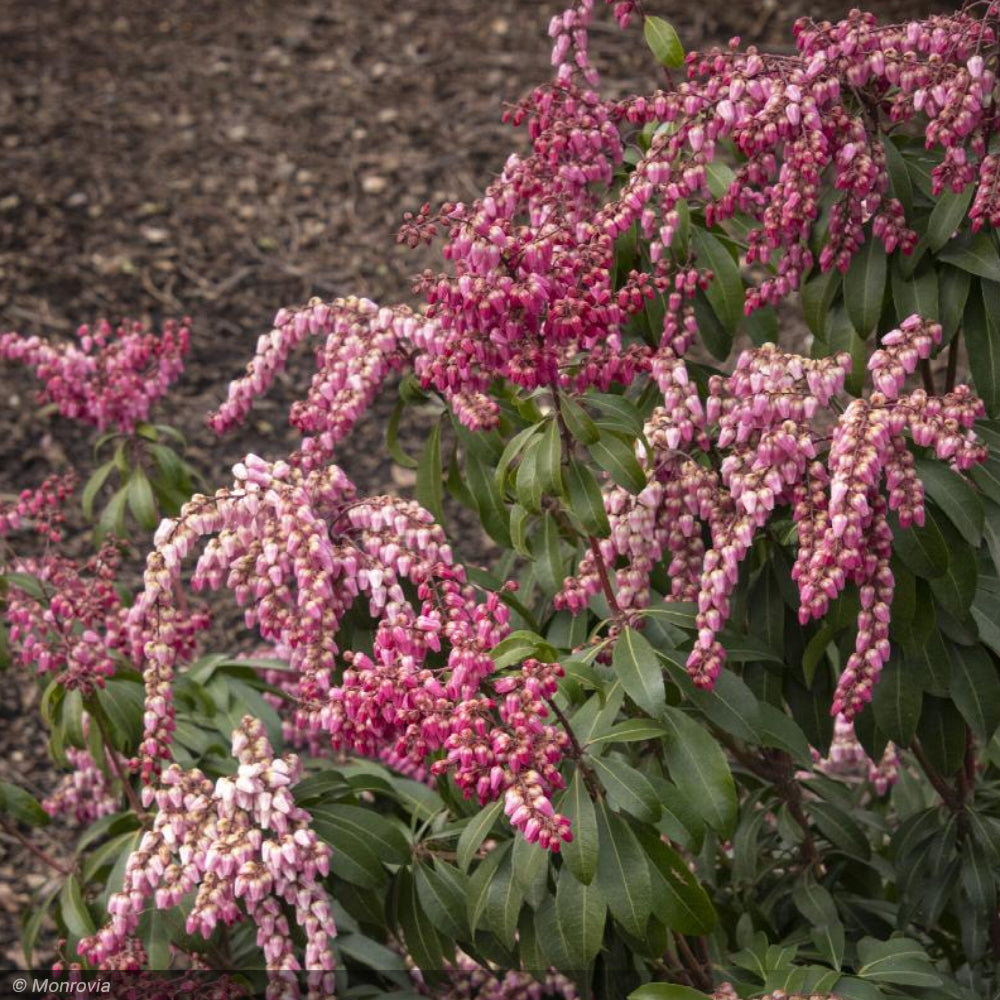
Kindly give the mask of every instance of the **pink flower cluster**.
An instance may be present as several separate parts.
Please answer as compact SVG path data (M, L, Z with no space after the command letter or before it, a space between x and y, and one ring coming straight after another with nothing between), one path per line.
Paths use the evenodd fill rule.
M134 939L141 913L151 898L159 910L174 907L189 891L198 890L187 918L187 932L208 938L218 924L230 925L248 915L254 922L267 969L281 973L307 969L308 996L317 1000L332 995L334 987L331 941L336 933L329 900L320 880L329 872L329 848L311 831L309 813L295 805L290 789L300 777L301 767L295 755L276 759L260 721L247 716L233 735L233 754L239 763L235 776L219 778L214 786L199 770L186 771L174 764L163 773L158 790L145 789L145 804L158 806L152 828L146 831L126 867L123 890L111 897L108 906L110 921L100 932L80 942L80 954L96 967L113 967L121 951ZM271 978L268 997L299 997L295 976ZM283 904L290 907L307 941L303 962L298 959Z
M71 471L65 474L48 476L36 489L23 489L15 502L0 501L0 538L5 537L18 530L29 527L43 540L55 543L61 542L62 534L59 527L65 519L64 510L66 501L76 487L76 474Z
M877 763L868 757L856 736L853 723L843 715L837 715L835 721L834 736L827 756L822 759L817 751L812 750L817 770L829 776L850 780L863 780L871 784L878 796L883 797L898 780L900 764L899 754L894 744L888 742L881 758Z
M0 358L26 364L44 384L38 396L41 402L54 404L63 416L95 426L102 431L112 427L124 434L131 434L138 423L146 420L152 406L180 376L189 346L190 332L185 319L180 324L168 319L159 335L149 332L139 321L127 321L115 329L106 321L99 322L96 327L82 326L77 331L78 343L50 341L36 336L26 337L13 332L0 335Z
M540 980L526 972L514 970L506 972L496 972L482 966L463 952L458 950L454 964L445 970L448 978L446 986L433 989L426 984L420 971L413 969L411 973L418 991L434 1000L550 1000L577 1000L579 994L573 982L565 976L554 971L547 972Z
M337 465L308 471L284 462L271 464L250 455L236 467L234 488L190 500L178 518L162 522L146 567L145 588L128 614L128 628L134 655L145 663L146 703L143 769L148 778L169 755L173 728L172 679L183 652L173 640L185 616L174 600L182 562L203 536L210 536L191 578L195 588L227 586L263 638L287 648L291 670L297 674L298 728L328 734L334 743L371 756L386 748L419 766L440 749L447 753L434 772L452 771L461 789L485 802L506 794L512 821L529 838L555 850L569 835L568 822L552 810L550 792L563 786L557 767L567 735L544 721L561 667L529 660L516 675L496 677L491 652L507 633L509 614L498 593L479 601L432 516L413 502L391 497L360 498ZM344 615L361 598L377 623L371 654L338 648L338 634ZM407 597L404 583L415 589L417 605ZM444 653L442 667L427 663Z
M121 806L121 795L111 779L111 764L105 759L103 768L97 763L89 750L68 746L65 750L67 760L73 771L63 776L53 793L42 802L43 807L50 816L70 816L79 825L87 825L104 816L114 814ZM89 729L90 717L84 712L83 719L84 734ZM124 766L131 767L133 762L127 762Z

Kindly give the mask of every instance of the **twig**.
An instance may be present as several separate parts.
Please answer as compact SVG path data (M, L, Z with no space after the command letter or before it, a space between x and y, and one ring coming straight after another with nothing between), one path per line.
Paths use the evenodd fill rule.
M67 877L73 875L73 870L55 859L47 852L35 844L4 817L0 817L0 826L11 836L23 846L47 865Z
M593 556L604 594L613 616L620 621L624 617L615 596L606 565L597 539L593 536L587 536L591 552Z
M118 754L113 745L103 719L99 713L95 713L91 716L96 721L106 753L117 776L123 788L124 793L131 809L144 824L149 815L142 806L126 773Z
M936 390L929 360L925 358L920 360L920 371L924 387L928 395L936 395Z
M945 394L954 390L957 377L958 349L959 345L959 333L956 332L949 346L947 360Z

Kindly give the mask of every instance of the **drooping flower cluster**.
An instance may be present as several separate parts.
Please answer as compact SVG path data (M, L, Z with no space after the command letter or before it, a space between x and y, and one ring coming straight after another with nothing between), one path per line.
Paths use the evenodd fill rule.
M183 653L172 640L185 616L173 601L182 562L203 536L210 536L191 579L195 588L227 586L263 638L288 650L290 667L297 677L298 728L327 734L333 743L373 757L386 748L420 766L439 749L447 753L434 772L451 771L461 789L485 802L506 794L512 820L527 836L555 850L569 835L567 820L553 812L549 793L563 785L557 767L567 735L544 721L561 667L528 660L514 676L496 677L491 651L508 633L509 612L498 593L478 602L440 529L427 512L413 502L391 497L360 498L337 465L311 471L250 456L235 468L235 487L189 501L178 518L162 522L146 567L144 590L128 614L128 629L134 655L145 663L146 705L143 769L147 779L169 755L173 727L172 680ZM338 633L346 612L363 597L376 624L371 654L338 648ZM415 588L418 605L406 598L404 583ZM428 663L447 649L443 667Z
M495 972L482 966L459 949L453 966L449 964L443 971L447 977L447 986L432 988L426 983L420 970L410 970L418 992L435 1000L546 1000L577 1000L579 994L572 980L554 970L537 979L529 973L516 970Z
M290 789L300 777L301 767L295 755L276 759L260 721L247 716L233 735L233 754L240 764L234 777L220 777L214 785L198 770L186 771L174 764L163 773L158 790L145 789L145 803L158 806L152 828L146 831L127 864L122 891L113 895L107 904L111 922L95 935L80 942L80 954L97 967L112 967L136 933L140 915L151 899L160 910L175 906L189 891L198 890L187 920L187 933L208 938L218 924L230 925L248 915L257 926L257 940L270 972L293 972L306 968L309 998L325 998L333 994L333 958L329 947L336 931L326 892L320 881L329 871L329 848L311 831L309 813L294 804ZM299 996L295 976L272 978L268 988L268 997ZM306 939L304 958L299 960L283 905L290 907Z
M78 343L56 342L36 336L27 337L11 332L0 335L0 358L27 365L44 384L38 396L41 402L54 404L63 416L92 425L103 431L112 427L125 434L131 434L138 423L146 420L152 406L180 376L189 344L188 321L166 321L160 335L150 332L139 321L127 321L117 328L102 320L95 327L81 326L77 332Z
M877 763L869 757L856 737L853 723L842 715L837 715L834 725L834 735L827 755L824 759L813 749L813 756L817 770L829 776L853 780L866 780L871 784L878 796L884 796L898 780L900 764L899 754L893 742L887 744L882 756Z
M316 354L317 368L307 398L293 405L289 421L304 434L302 448L292 459L306 470L322 467L368 406L387 377L402 366L411 347L432 324L404 307L380 308L369 300L350 297L326 303L314 298L302 309L278 311L271 332L260 337L255 355L248 365L246 375L230 384L227 400L210 419L213 429L220 434L245 420L256 397L265 393L286 365L293 350L308 337L326 337Z
M51 795L42 802L43 807L50 816L70 816L78 824L87 825L104 816L113 814L120 808L121 795L110 777L112 773L110 761L105 759L103 768L97 763L89 750L68 746L65 750L66 757L73 770L64 775ZM83 713L83 728L85 735L90 725L89 714ZM131 767L131 762L119 762L122 767Z

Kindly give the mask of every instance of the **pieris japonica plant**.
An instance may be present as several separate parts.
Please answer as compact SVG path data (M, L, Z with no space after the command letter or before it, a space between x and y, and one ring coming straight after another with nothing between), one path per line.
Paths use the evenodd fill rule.
M1000 991L1000 626L1000 250L1000 119L997 111L1000 3L888 26L857 10L839 23L800 21L793 54L771 55L739 44L685 56L674 30L643 3L607 3L629 45L640 32L652 54L648 89L618 100L604 98L587 47L595 0L579 0L551 21L554 78L507 112L531 139L472 204L427 205L406 217L400 241L441 243L442 269L419 276L409 306L348 297L283 308L210 422L220 435L241 421L302 344L314 345L313 383L289 415L302 440L293 454L247 455L216 490L190 496L190 474L148 412L179 372L187 328L82 331L78 347L6 334L0 354L33 367L60 414L114 430L116 454L88 480L87 513L115 469L123 479L99 523L100 551L88 562L59 553L60 518L75 483L57 476L4 507L4 599L12 669L38 677L54 755L70 772L43 805L14 785L0 786L4 827L54 864L58 875L25 923L27 962L49 913L61 939L60 968L78 975L125 969L263 969L223 985L281 996L569 997L980 1000ZM341 468L355 424L380 393L398 392L385 443L396 463L416 470L414 497L362 492ZM205 597L241 607L253 655L204 649ZM143 527L160 518L135 595L118 578L126 506ZM70 860L51 859L27 829L53 818L84 827ZM425 427L423 446L411 455L398 432L404 420ZM476 515L485 539L454 531L462 506Z

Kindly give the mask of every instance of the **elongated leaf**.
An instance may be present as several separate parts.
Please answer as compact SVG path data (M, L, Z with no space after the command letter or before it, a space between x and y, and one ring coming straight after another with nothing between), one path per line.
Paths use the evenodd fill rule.
M0 781L0 815L6 815L17 821L33 827L44 826L50 822L50 816L30 793L16 785L5 781Z
M568 498L571 511L579 521L587 534L600 538L605 537L610 533L610 527L600 488L593 474L588 467L573 458L564 471L565 483L565 494Z
M438 524L443 524L443 479L441 453L441 424L439 420L429 435L418 462L416 489L416 498L419 504L432 514Z
M950 689L955 705L974 732L984 743L989 741L1000 724L1000 681L995 664L989 653L980 644L969 647L948 643L951 667Z
M827 339L830 310L834 300L842 287L843 277L837 269L831 268L829 272L821 273L812 278L802 287L801 294L803 317L811 332L823 342Z
M668 733L665 737L665 760L672 779L686 798L693 803L708 826L723 836L729 836L735 827L737 808L736 791L726 758L720 747L703 728L678 709L668 706L660 716Z
M964 478L950 469L942 463L929 460L917 460L917 471L927 493L947 516L954 526L970 545L977 546L981 543L984 521L984 514L982 504L974 490Z
M469 933L467 920L466 903L468 888L468 878L458 869L437 858L433 867L419 862L413 869L417 892L420 903L437 930L452 940L465 939Z
M639 493L645 488L647 480L631 445L612 432L602 432L600 440L589 446L590 453L596 463L607 472L616 483L633 493Z
M897 520L893 519L893 549L909 570L918 576L929 579L941 576L946 572L948 564L948 548L933 515L928 510L924 526L912 525L906 529L900 527Z
M883 668L873 692L872 705L878 727L888 738L901 747L909 747L917 728L921 712L923 693L921 686L914 681L901 656L894 654Z
M530 512L536 514L541 512L541 503L543 494L542 481L537 469L540 444L540 438L535 437L525 449L517 469L515 484L516 494L519 503Z
M109 461L97 468L88 479L83 491L81 501L84 514L88 520L93 520L94 501L115 466L114 461Z
M739 325L743 315L745 292L738 265L725 245L711 233L696 227L693 231L692 242L700 264L713 270L713 278L705 293L713 310L727 332L732 335Z
M991 234L985 230L980 232L961 237L943 248L937 255L937 260L947 263L970 274L996 282L1000 282L1000 257Z
M614 670L629 697L648 714L655 717L665 704L665 692L661 666L655 651L642 634L629 627L622 632L615 646L613 661Z
M457 849L457 862L459 867L463 872L467 870L472 859L493 827L502 809L502 800L498 800L484 808L470 819L459 838Z
M966 726L962 715L950 700L926 695L918 727L917 734L923 751L940 774L947 776L954 774L962 764L964 755Z
M524 895L521 885L514 875L511 850L506 850L494 875L489 879L483 913L483 924L495 933L502 943L510 949L514 946L516 929Z
M397 875L397 913L407 950L418 967L424 972L429 973L442 968L444 963L444 950L441 939L428 916L421 905L415 878L407 868L401 868Z
M828 802L814 801L808 804L808 809L821 833L833 844L851 855L866 859L870 856L871 850L870 845L862 829L853 818L844 811Z
M662 18L650 15L644 18L644 36L646 43L659 63L667 68L680 68L684 66L685 58L684 50L676 31L671 24Z
M539 585L546 594L553 594L562 588L565 576L558 523L553 513L545 513L541 519L540 526L532 542L532 554L534 561L536 578Z
M928 221L926 237L931 250L937 252L946 244L961 225L965 217L973 196L973 189L970 184L961 192L956 194L949 189L939 195Z
M977 392L990 416L997 416L1000 411L1000 317L996 311L1000 306L1000 283L983 279L980 284L984 305L982 315L972 308L966 311L964 331L968 355L968 363Z
M647 827L637 827L636 835L649 861L657 918L669 928L684 934L700 935L710 933L717 921L717 915L709 897L690 870L681 855Z
M943 330L943 340L949 342L961 325L970 293L971 279L969 273L947 265L939 267L939 315ZM982 306L980 301L980 311Z
M477 506L481 521L485 530L500 546L511 547L511 535L508 525L508 514L494 479L478 455L471 453L466 456L466 469L470 493Z
M564 422L571 435L583 445L589 445L599 440L600 432L596 424L579 403L565 394L561 394L559 401L560 412Z
M540 424L534 424L522 430L511 439L505 447L497 464L495 474L495 483L501 492L505 489L507 473L512 463L534 438L541 428Z
M578 881L588 884L593 880L597 867L599 840L595 809L579 769L575 769L572 780L560 804L560 811L570 820L573 840L562 845L561 852L566 865Z
M897 263L892 269L891 281L893 297L898 321L902 321L911 315L916 314L926 319L935 321L939 319L938 289L938 278L935 269L928 265L923 265L908 279L902 277Z
M610 800L614 806L627 812L644 822L654 823L659 818L660 808L656 792L649 780L641 773L621 758L611 756L606 758L592 757L590 763L608 794Z
M857 335L864 339L875 329L882 311L882 303L887 281L887 260L884 248L879 240L870 237L860 251L856 254L844 279L844 295L848 316Z
M901 985L932 987L940 985L941 981L923 948L917 942L904 938L894 938L886 941L864 938L858 945L860 965L856 973L864 979Z
M512 850L512 865L515 879L520 887L526 902L533 907L537 907L548 891L548 877L550 852L535 843L530 843L519 835L515 838Z
M589 968L592 961L601 949L607 912L607 903L599 886L595 883L585 884L577 881L570 870L564 866L559 876L556 894L556 913L571 962L570 968L581 970Z
M631 828L622 818L608 809L602 801L597 809L597 821L600 847L595 878L596 886L601 890L614 917L629 933L640 938L644 936L647 922L653 907L653 901L649 867L644 853Z
M536 462L536 472L540 480L543 493L551 495L558 495L562 488L562 472L561 468L562 446L558 421L553 417L548 420L546 427L540 437Z
M667 983L648 983L629 993L629 1000L706 1000L706 995L687 986Z
M662 737L666 731L662 725L651 720L637 719L626 720L613 726L610 730L590 740L587 746L595 746L610 743L644 742Z

